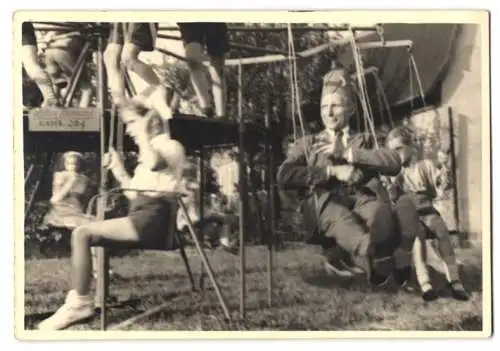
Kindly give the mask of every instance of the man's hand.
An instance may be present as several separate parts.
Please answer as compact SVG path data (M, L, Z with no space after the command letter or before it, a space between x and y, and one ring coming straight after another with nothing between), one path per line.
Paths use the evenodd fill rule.
M356 172L354 171L356 170L354 166L350 165L338 165L334 166L330 166L328 170L328 175L329 173L330 177L334 177L339 180L343 182L348 182L352 179Z
M322 154L330 158L342 160L345 149L341 143L335 143L327 139L322 139L315 143L312 147L312 153L319 155Z
M308 175L308 184L311 185L315 185L320 184L326 182L330 177L330 173L329 175L330 170L329 168L323 169L325 168L314 168L309 170Z

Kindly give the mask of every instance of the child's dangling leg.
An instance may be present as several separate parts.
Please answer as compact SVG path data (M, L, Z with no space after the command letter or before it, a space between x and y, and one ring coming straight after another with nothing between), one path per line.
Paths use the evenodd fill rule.
M465 301L469 299L469 297L459 277L459 270L455 254L452 245L449 232L444 222L439 214L433 213L422 216L422 221L436 237L439 245L439 251L443 260L443 262L446 274L446 278L453 297L458 300Z
M37 48L37 41L35 35L34 28L31 22L24 22L22 25L22 54L21 54L23 66L27 74L38 86L43 96L44 100L41 106L55 106L60 105L56 94L51 80L49 76L40 65L38 61Z
M134 99L141 101L149 107L155 109L160 115L164 122L172 118L172 111L169 102L168 89L162 85L158 76L155 72L152 66L145 63L139 59L140 52L151 52L155 50L157 24L149 23L127 23L127 34L125 38L125 42L121 56L121 61L124 68L136 74L145 82L149 85L145 90L138 92Z
M202 61L203 47L205 32L204 34L205 28L202 23L178 23L185 49L187 63L189 68L191 81L203 113L208 117L213 117L214 112L211 100L211 91L207 71Z
M121 55L121 62L124 68L138 75L149 86L142 92L137 92L138 95L150 96L152 92L156 91L161 82L159 78L151 66L138 59L141 52L150 52L154 51L156 35L157 25L150 23L127 23L124 30L126 30L123 49Z
M195 91L198 98L200 107L205 115L208 117L213 117L213 108L211 103L210 86L206 73L206 69L201 61L202 61L201 57L202 49L201 45L197 43L186 44L186 56L191 74L191 80Z
M108 83L111 93L112 103L116 105L121 105L125 100L125 83L123 73L121 69L121 55L124 42L122 23L114 23L112 26L104 54L104 61L106 69Z
M424 239L417 237L414 244L413 251L413 260L415 268L417 280L419 285L422 292L422 299L426 301L432 301L437 299L437 296L431 282L428 269L426 263L426 247Z
M207 50L209 57L210 65L208 69L212 82L212 92L216 115L218 118L222 118L226 116L226 84L224 72L225 55L229 49L228 30L226 23L211 23L206 25L207 38L206 40Z

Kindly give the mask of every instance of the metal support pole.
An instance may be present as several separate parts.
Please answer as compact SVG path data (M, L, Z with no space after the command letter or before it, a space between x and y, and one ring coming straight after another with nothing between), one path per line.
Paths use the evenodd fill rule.
M274 159L273 154L276 150L273 146L273 140L271 136L270 115L271 111L269 102L267 103L265 116L266 134L266 161L268 161L268 167L267 172L268 179L266 183L268 192L267 197L268 197L269 211L268 220L269 230L267 240L268 253L267 258L268 306L272 307L273 281L272 277L273 265L273 254L275 213L274 212Z
M205 177L205 154L203 146L199 149L199 185L200 183L199 192L199 210L200 222L202 222L204 217L204 199ZM205 274L204 265L202 261L200 269L199 288L201 292L204 292L204 278ZM200 240L202 248L204 245L204 237L202 232L201 234Z
M179 209L182 211L186 219L187 225L198 252L200 255L203 264L208 274L210 280L213 286L227 320L231 320L231 318L227 304L213 272L213 270L207 258L204 250L202 245L198 239L198 237L194 229L194 227L188 214L188 211L184 203L181 198L178 198Z
M455 148L455 134L453 116L453 111L451 107L448 107L449 130L450 136L450 149L451 165L453 181L454 214L456 227L457 232L461 232L460 214L459 207L457 173L457 164Z
M100 115L100 157L101 163L103 158L105 149L105 112L106 86L103 57L104 43L103 38L99 35L97 46L97 79L98 101L98 107ZM108 294L109 276L109 259L107 254L107 250L102 246L97 249L97 261L98 265L97 270L97 296L100 302L101 308L101 330L106 330L107 326L107 311L106 302ZM100 182L99 191L101 195L98 200L97 207L97 220L104 220L106 201L105 191L106 189L106 177L107 173L105 169L101 166Z
M242 67L241 63L238 67L238 106L239 128L239 188L240 206L239 223L240 267L240 314L243 319L245 315L245 240L246 208L246 197L248 196L246 188L245 143L244 139L245 129L244 121L242 112L243 106L242 83Z
M65 107L69 107L72 101L75 92L82 75L82 73L85 67L86 61L89 55L91 45L90 41L87 41L84 46L79 56L75 65L75 69L73 73L70 78L69 87L64 97L63 98L63 102Z

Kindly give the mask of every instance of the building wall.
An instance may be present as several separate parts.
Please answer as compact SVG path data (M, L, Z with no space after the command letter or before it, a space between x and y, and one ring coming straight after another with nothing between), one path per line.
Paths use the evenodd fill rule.
M460 219L461 229L472 234L480 234L482 230L482 162L488 160L482 160L482 118L488 118L482 115L481 68L481 42L479 26L473 24L464 26L458 41L454 59L449 74L444 82L442 93L443 109L451 107L455 129L457 149L457 176Z
M448 73L443 83L442 90L442 104L438 108L418 114L412 117L412 121L420 134L425 136L428 146L432 145L436 135L441 148L446 149L450 144L449 108L451 108L454 132L455 152L457 164L456 172L458 192L458 223L450 207L454 202L452 196L438 204L451 230L457 229L470 234L472 238L482 233L482 136L482 122L481 61L481 42L479 26L466 24L461 30Z

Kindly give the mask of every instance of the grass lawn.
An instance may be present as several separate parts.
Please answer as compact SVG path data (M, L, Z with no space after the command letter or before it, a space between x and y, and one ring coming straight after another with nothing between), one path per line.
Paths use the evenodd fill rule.
M111 282L110 292L120 299L130 299L134 302L124 307L110 309L109 324L115 324L164 302L171 302L162 312L131 325L128 330L478 330L482 330L481 252L478 248L458 249L457 254L463 265L464 284L472 295L472 300L468 302L459 302L452 299L444 288L444 280L440 278L438 287L443 297L432 303L423 303L418 292L398 291L391 285L383 289L371 288L364 280L346 281L336 277L326 276L322 269L321 258L314 247L294 244L275 254L274 262L274 307L267 308L266 248L260 247L251 247L246 250L247 272L247 313L245 322L239 320L239 258L220 251L207 253L236 322L229 325L225 322L214 291L207 277L204 296L192 293L182 260L177 253L143 252L137 256L113 258L111 262L113 269L121 276ZM25 306L25 329L36 328L37 323L61 305L69 287L70 269L69 258L56 259L35 259L26 261ZM201 261L193 251L189 251L191 265L197 281ZM73 326L72 329L99 329L99 318L95 317L90 324Z

